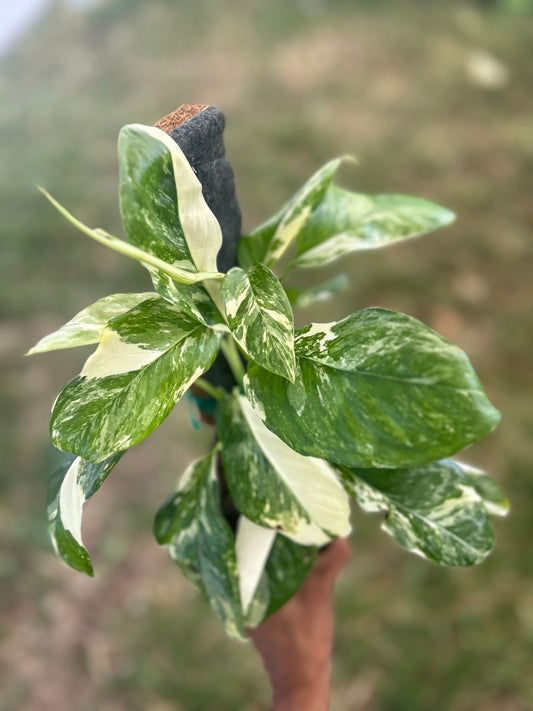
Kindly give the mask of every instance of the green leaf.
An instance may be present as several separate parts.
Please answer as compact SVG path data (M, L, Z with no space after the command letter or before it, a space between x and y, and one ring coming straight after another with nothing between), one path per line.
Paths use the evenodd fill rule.
M444 566L468 566L482 562L493 547L494 539L485 503L481 495L471 484L471 477L461 464L446 459L413 469L374 470L339 467L347 492L352 494L365 511L387 511L387 516L381 527L403 547Z
M63 455L61 464L51 475L48 486L47 511L49 531L57 554L69 566L93 577L93 567L88 553L82 542L81 529L83 503L97 491L111 470L122 456L121 452L97 464L90 463L72 455Z
M334 186L330 186L323 200L298 235L297 256L291 263L290 267L313 267L326 264L345 254L359 250L379 248L400 240L404 240L424 234L450 224L456 218L452 212L427 200L400 195L383 195L369 196L349 192Z
M168 547L171 557L180 567L185 575L202 593L229 634L235 637L244 637L234 540L232 532L220 510L215 450L209 455L192 463L182 477L178 491L163 504L156 515L154 530L159 543Z
M140 303L149 299L156 298L156 294L152 292L137 294L116 294L104 297L80 312L58 330L44 337L32 348L28 351L27 355L61 349L87 345L99 342L104 332L105 327L109 320L126 312Z
M269 528L274 528L293 540L305 545L322 545L335 536L346 536L350 531L348 499L332 468L324 461L303 456L293 450L266 428L245 397L233 394L222 403L218 420L218 432L222 447L221 452L227 484L233 501L240 512L256 524Z
M454 454L488 434L499 422L499 414L489 402L467 357L458 347L414 318L385 309L369 308L354 314L337 323L309 325L296 333L297 377L293 384L251 363L245 381L246 393L257 410L263 413L265 425L301 454L324 458L331 462L361 467L403 467L418 466Z
M280 259L307 223L313 211L321 202L339 166L343 159L336 159L328 163L315 173L282 209L279 213L258 228L254 232L240 240L238 248L238 254L239 264L246 269L259 261L270 267Z
M293 314L289 301L281 284L268 267L257 263L246 272L238 267L231 269L222 280L221 293L230 330L236 341L250 358L265 368L292 381L295 375L294 334Z
M97 350L87 361L81 373L61 391L52 411L51 434L54 443L61 449L74 452L88 461L100 461L141 441L161 423L190 385L212 365L219 348L219 333L182 314L162 299L144 301L126 314L110 321Z
M297 289L287 289L286 292L290 303L295 310L299 308L304 308L316 303L324 301L329 299L346 288L349 282L348 275L340 274L317 286L305 290Z

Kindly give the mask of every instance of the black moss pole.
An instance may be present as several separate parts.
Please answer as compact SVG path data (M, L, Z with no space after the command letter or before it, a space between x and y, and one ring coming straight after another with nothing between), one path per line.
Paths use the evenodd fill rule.
M191 105L184 105L159 121L156 126L166 132L178 145L193 168L202 186L202 190L205 200L220 224L223 238L222 246L217 259L218 270L224 272L236 265L236 257L237 245L241 235L242 218L237 198L234 174L231 164L226 158L223 137L225 118L221 110L213 106ZM223 356L219 355L212 367L203 377L212 384L230 389L235 382L232 374Z

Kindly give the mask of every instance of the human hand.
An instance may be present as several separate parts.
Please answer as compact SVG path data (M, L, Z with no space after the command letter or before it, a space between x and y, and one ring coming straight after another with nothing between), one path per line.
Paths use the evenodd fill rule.
M326 711L329 705L330 689L331 657L334 634L334 620L332 602L334 583L350 556L349 544L345 539L336 539L319 553L313 569L298 592L279 610L256 628L246 630L262 658L273 688L273 711Z

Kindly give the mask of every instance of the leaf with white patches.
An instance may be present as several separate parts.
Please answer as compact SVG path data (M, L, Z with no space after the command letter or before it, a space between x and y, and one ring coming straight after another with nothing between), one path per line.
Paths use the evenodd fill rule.
M222 242L220 226L204 199L201 184L179 146L163 131L154 127L137 124L123 126L120 132L118 146L119 161L120 203L125 230L131 243L178 267L191 271L217 272L216 257Z
M510 504L506 495L498 484L484 472L463 462L455 462L461 469L463 473L468 480L470 485L475 489L480 496L487 511L491 515L503 517L507 515L509 510Z
M175 267L188 271L204 273L217 273L216 258L222 243L222 233L218 222L204 199L201 183L178 145L163 131L154 127L132 124L121 128L118 142L120 207L125 230L130 242ZM182 309L194 293L194 301L203 300L206 293L218 303L218 288L212 281L188 287L174 280L172 286L164 272L150 269L155 287L166 299L169 291L180 299L179 305Z
M83 504L97 491L111 470L122 456L121 452L97 464L90 463L72 455L62 455L62 463L51 475L48 486L47 511L49 531L57 554L69 566L93 577L93 567L88 553L81 538L81 529Z
M235 547L239 584L240 596L243 614L247 615L255 595L273 544L277 534L275 530L259 526L242 515L238 521L235 542Z
M178 489L160 508L155 518L154 531L158 542L168 548L171 557L178 564L185 575L197 588L209 603L214 613L232 637L244 637L234 536L220 509L215 450L209 455L192 463L183 475Z
M104 297L80 312L58 330L44 337L32 348L28 351L27 355L93 344L99 342L104 332L106 324L112 319L128 311L140 303L149 299L157 298L156 294L152 292L137 294L116 294Z
M50 428L53 441L60 449L73 452L89 461L101 461L142 441L165 419L177 401L194 381L212 365L219 348L220 334L182 313L162 299L145 301L126 314L110 321L98 349L87 361L80 375L63 388L53 408Z
M343 255L355 251L379 248L401 240L413 238L450 224L454 221L455 215L450 211L427 200L401 195L382 195L370 196L349 192L330 185L323 200L298 235L297 248L297 256L291 263L291 267L314 267L329 263Z
M316 303L328 300L346 288L349 282L347 275L342 274L336 276L317 286L307 289L287 289L286 291L289 301L294 309L305 308Z
M222 458L229 491L238 510L250 520L261 526L274 528L293 540L304 545L323 545L336 536L346 536L350 530L349 516L350 512L347 497L332 468L324 461L299 454L293 450L263 425L262 421L244 396L231 395L220 406L220 416L218 420L218 433L222 446Z
M317 171L277 214L250 234L240 240L238 248L238 258L240 266L247 268L260 261L270 267L280 259L307 223L316 207L320 204L339 166L343 159L334 159Z
M257 263L246 272L237 267L230 270L223 279L221 287L221 296L224 304L228 325L234 338L248 356L263 367L292 381L295 375L294 334L293 313L285 292L281 284L268 267Z
M245 381L246 393L257 410L263 413L266 426L298 452L337 463L361 467L402 467L419 466L456 453L491 432L499 421L499 414L488 400L467 357L461 349L414 318L385 309L369 308L354 314L337 323L309 325L296 333L297 378L293 384L251 363Z
M471 477L461 464L448 460L441 460L418 468L381 470L338 467L347 490L367 512L386 511L387 515L382 526L400 545L443 566L467 566L477 564L484 560L493 547L494 537L485 503L481 495L471 484Z
M302 546L279 534L276 535L253 599L247 611L245 622L246 626L255 627L261 623L265 618L273 614L285 604L297 592L309 573L317 556L318 548L311 546Z

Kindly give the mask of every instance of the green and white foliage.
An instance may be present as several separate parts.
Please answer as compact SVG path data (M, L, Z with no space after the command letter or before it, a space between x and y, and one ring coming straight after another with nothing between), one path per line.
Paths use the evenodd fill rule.
M236 267L230 270L223 279L221 286L221 295L224 305L228 325L235 340L250 359L268 370L294 382L295 377L294 326L292 309L282 285L269 268L261 264L256 264L247 271Z
M236 507L250 520L260 525L278 530L282 534L303 545L323 545L336 536L346 536L350 533L349 507L346 495L331 466L323 460L303 456L292 449L266 427L244 396L231 395L221 404L218 428L219 437L222 444L222 457L227 484Z
M167 547L173 560L178 564L185 575L202 593L217 617L231 636L244 638L243 619L240 599L234 536L220 509L215 450L207 456L192 463L182 477L178 489L161 507L156 515L154 531L158 542Z
M98 462L141 441L163 421L178 400L195 380L212 365L219 348L219 333L183 314L163 299L153 299L143 302L125 314L109 322L97 349L86 362L80 374L61 391L52 411L51 426L52 439L58 448L75 453L87 460Z
M291 383L251 363L245 380L246 392L255 408L262 413L266 426L298 452L349 466L368 467L394 467L417 466L454 454L488 434L499 422L499 414L489 402L467 357L458 347L412 317L379 308L369 308L354 314L337 323L309 325L297 332L295 342L297 373L295 382Z
M98 489L123 454L119 453L97 464L87 462L80 458L69 454L62 455L62 462L52 474L48 483L47 513L49 529L56 553L68 566L93 576L93 567L88 553L82 542L81 531L83 505Z
M316 558L318 549L313 546L303 546L296 543L284 536L276 533L267 559L256 587L254 597L246 610L245 617L246 626L255 627L285 604L298 590L309 573ZM247 535L254 539L253 530L250 526L242 530L243 536ZM267 534L262 534L265 539Z
M164 420L179 399L211 366L221 349L236 380L229 393L204 378L197 384L216 401L217 446L209 455L192 463L155 518L155 535L190 580L196 585L230 635L243 638L245 627L256 625L294 596L311 569L319 547L350 532L350 495L365 510L387 512L383 527L402 546L443 566L471 565L482 561L494 545L488 515L505 515L509 504L500 488L483 472L447 459L490 433L500 416L488 400L465 353L416 319L382 308L367 308L334 323L312 323L294 333L293 309L330 298L348 284L343 274L304 290L285 288L283 280L294 267L316 267L351 252L381 247L449 225L454 214L426 200L397 195L369 196L347 192L331 184L341 160L333 160L318 171L275 216L239 242L239 265L224 275L218 272L216 262L222 239L220 226L205 201L200 183L179 147L160 129L134 124L123 127L119 139L120 206L128 242L81 223L43 189L45 196L71 224L93 239L140 262L150 272L156 292L107 296L85 309L57 331L37 342L29 354L98 343L79 375L62 389L53 407L50 427L53 443L67 453L49 481L48 520L56 553L69 565L92 576L92 564L81 538L82 509L126 450L143 440ZM219 491L229 495L236 533L225 518ZM270 269L281 260L286 266L282 282Z
M366 512L384 511L387 515L381 527L399 543L410 551L445 566L468 566L482 562L492 548L494 539L488 516L489 512L503 515L506 510L505 498L495 483L480 473L472 477L471 467L449 460L441 460L419 468L381 470L338 467L347 490ZM480 476L484 477L482 486L475 486L476 479ZM499 503L495 507L495 497Z
M290 267L316 267L330 262L345 254L360 250L379 248L398 241L418 236L450 224L454 221L455 215L450 211L426 200L400 195L382 195L370 196L348 192L332 185L328 190L323 200L298 235L297 244L297 255Z
M313 175L307 182L277 214L249 235L240 240L238 248L238 257L240 266L247 269L257 263L263 263L271 267L279 260L295 240L310 218L313 211L321 202L342 160L336 159L327 164Z
M152 292L138 294L115 294L101 299L77 314L61 328L43 338L33 347L28 351L27 355L93 344L98 343L101 339L108 321L128 311L140 303L149 299L156 298L156 294Z

